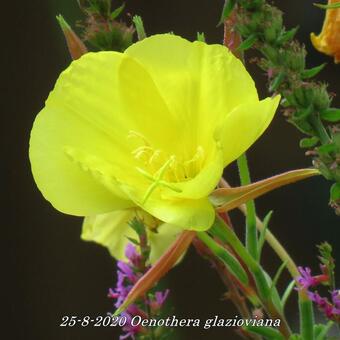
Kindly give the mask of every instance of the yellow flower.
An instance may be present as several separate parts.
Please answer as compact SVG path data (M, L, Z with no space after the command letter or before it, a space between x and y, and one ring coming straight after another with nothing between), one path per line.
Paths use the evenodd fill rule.
M321 33L317 36L313 33L311 33L311 40L315 48L319 51L330 56L334 56L335 63L340 63L340 8L334 8L332 9L327 9L326 14L325 20L323 25ZM340 2L340 0L328 0L328 6Z
M177 36L166 34L150 37L129 47L124 53L112 52L88 53L73 63L60 76L43 109L36 118L31 134L30 147L30 157L34 178L40 190L56 209L68 214L83 216L93 216L138 207L163 222L186 229L205 230L211 226L215 217L215 211L208 197L217 185L224 168L247 150L264 131L272 119L279 102L279 97L265 99L260 101L253 81L241 62L223 46L188 41Z

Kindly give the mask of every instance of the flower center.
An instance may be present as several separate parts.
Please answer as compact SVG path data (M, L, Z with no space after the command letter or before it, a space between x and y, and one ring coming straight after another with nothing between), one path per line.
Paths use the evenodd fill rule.
M204 149L200 146L198 146L195 153L190 159L186 160L174 154L168 153L160 149L154 148L148 140L141 134L134 131L130 131L128 137L137 139L138 143L141 144L132 151L132 155L138 160L142 167L136 167L137 171L149 179L152 183L146 193L143 201L144 203L155 189L159 186L163 186L178 192L182 191L176 187L176 183L187 181L195 177L200 171L202 169L205 157Z

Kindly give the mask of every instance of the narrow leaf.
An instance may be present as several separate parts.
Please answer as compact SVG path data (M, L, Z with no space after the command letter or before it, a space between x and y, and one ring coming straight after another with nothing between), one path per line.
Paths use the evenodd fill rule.
M225 0L225 4L224 4L220 20L217 26L219 26L224 23L224 22L229 16L233 10L235 6L236 2L236 0Z
M296 284L296 281L294 280L292 280L285 290L281 299L282 308L284 308L288 299Z
M304 70L301 75L303 79L306 79L311 78L317 75L326 65L326 63L325 63L323 64L322 64L313 68Z
M331 122L336 122L340 121L340 109L334 108L328 108L330 109L323 110L320 114L321 118L324 120Z
M191 243L196 234L195 232L191 231L183 231L177 239L154 265L140 278L131 290L122 305L118 308L114 314L115 317L120 314L131 304L137 299L142 296L157 282L172 268L187 249Z
M200 240L209 248L211 252L225 264L228 269L239 281L245 285L249 284L248 283L248 276L239 262L229 251L218 244L210 237L204 232L199 232L197 235Z
M244 186L232 188L224 188L216 189L210 196L211 202L215 205L217 212L223 212L231 210L252 199L254 199L279 187L289 184L320 174L318 170L314 169L300 169L291 171L275 176L268 178L267 179Z
M261 231L258 242L258 253L260 259L261 257L261 255L264 243L265 243L266 234L271 217L273 213L273 211L270 211L265 217L263 221L263 228Z
M287 260L281 264L276 273L273 280L271 285L271 289L274 289L275 288L280 277L283 271L287 265L288 261Z

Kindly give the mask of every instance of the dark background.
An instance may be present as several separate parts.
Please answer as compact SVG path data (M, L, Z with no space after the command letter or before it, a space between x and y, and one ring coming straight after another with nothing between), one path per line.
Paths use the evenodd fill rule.
M28 155L29 134L34 118L42 107L59 74L70 62L63 38L54 17L61 12L71 24L81 15L75 0L6 1L1 4L2 42L2 99L2 167L5 171L5 179L2 185L6 210L2 215L4 262L2 280L6 305L1 308L10 319L2 324L10 328L6 339L22 340L54 340L119 339L112 328L63 328L58 326L63 315L104 315L113 309L112 302L106 298L108 287L115 285L115 263L103 247L79 240L81 219L64 215L53 209L43 198L35 186L30 170ZM326 239L337 247L339 220L327 205L329 184L323 178L314 178L270 193L257 201L258 214L263 217L266 212L273 209L275 213L270 228L285 245L299 265L311 265L317 271L316 244ZM232 306L220 299L224 289L216 273L191 250L184 261L167 275L166 284L171 290L172 303L178 317L206 319L215 315L226 318L233 317L236 313ZM143 17L148 34L172 31L189 39L194 39L197 31L205 32L208 43L222 42L222 29L216 27L223 1L201 0L172 0L167 1L145 0L127 0L128 11ZM251 149L249 156L253 179L259 179L287 170L311 165L298 145L301 135L278 114L267 132ZM339 66L334 65L331 59L316 52L309 43L309 32L320 32L324 13L312 6L312 1L298 1L275 1L276 5L285 12L285 22L288 27L300 25L298 38L305 43L308 51L308 66L315 66L325 61L330 62L319 78L328 82L332 91L339 90ZM199 329L183 329L176 339L214 339L237 338L230 329L213 329L206 331ZM264 260L268 272L274 273L280 262L266 246ZM251 66L262 97L266 95L263 74ZM233 184L237 184L237 173L232 165L226 172L226 176ZM295 302L288 305L290 320L297 320L297 310ZM242 231L241 223L237 228ZM339 105L339 98L334 101Z

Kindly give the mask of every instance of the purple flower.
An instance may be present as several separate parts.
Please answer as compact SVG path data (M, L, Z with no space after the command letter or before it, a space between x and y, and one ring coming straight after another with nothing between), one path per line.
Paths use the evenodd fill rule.
M142 259L141 255L137 252L136 247L130 243L126 246L125 253L125 255L131 263L134 266L138 268L141 265Z
M327 318L332 320L337 319L340 315L340 311L339 304L340 302L339 295L338 291L333 291L332 294L332 303L326 298L325 297L321 297L317 292L308 292L307 294L311 301L315 302L319 309L323 311L325 314Z
M168 296L170 291L169 289L168 289L163 292L159 291L158 290L155 294L154 299L150 299L149 304L152 310L155 312L159 311L162 307Z
M121 335L119 339L120 340L122 340L130 338L133 340L135 339L135 335L140 332L141 328L141 326L132 326L131 323L132 317L129 313L125 312L124 312L120 315L126 317L127 321L125 325L124 325L122 329L125 333L126 334Z
M331 295L332 297L332 301L335 307L339 309L340 309L340 291L338 290L334 290Z
M304 267L298 267L299 273L300 271L301 276L297 278L297 281L299 285L299 288L297 289L308 289L309 287L313 287L318 285L320 282L317 278L311 275L311 269L308 267L302 268Z
M129 243L125 250L125 254L128 259L128 262L118 261L117 264L118 269L117 272L117 282L115 288L109 288L108 297L116 300L114 306L117 308L121 306L131 290L133 286L148 268L145 264L145 260L137 251L135 246ZM140 326L136 327L131 325L131 321L134 316L138 315L143 318L147 318L151 315L155 316L159 314L161 308L166 300L169 293L169 289L163 292L157 291L153 297L152 294L146 294L144 301L140 303L138 302L127 307L127 309L121 314L127 318L127 322L122 329L125 333L119 338L122 340L130 338L134 340L137 333L146 332L146 330ZM143 303L144 302L145 306L150 306L148 312L144 311Z

